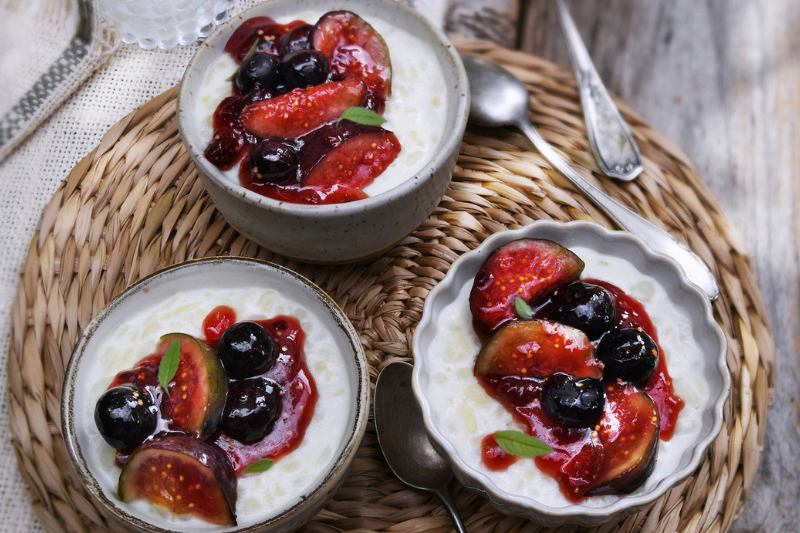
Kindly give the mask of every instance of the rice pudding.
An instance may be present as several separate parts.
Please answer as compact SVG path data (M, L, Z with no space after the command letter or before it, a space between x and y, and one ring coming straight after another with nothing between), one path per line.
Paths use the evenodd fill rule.
M482 345L473 328L469 302L473 279L464 279L451 303L442 308L433 319L433 333L427 351L441 356L425 358L425 376L415 384L430 402L431 424L456 448L455 455L480 476L508 494L530 499L553 508L577 506L587 508L605 507L618 500L621 496L591 496L576 504L568 501L562 494L555 479L539 470L532 459L520 459L504 471L491 471L482 462L481 441L485 436L502 430L526 430L500 403L489 396L474 375L475 358ZM685 402L672 439L658 442L658 454L653 472L633 494L649 492L663 479L677 470L685 453L698 439L703 428L702 417L708 386L696 371L697 362L702 361L703 353L689 333L693 326L676 301L654 275L639 269L620 257L586 246L569 244L569 248L586 263L582 278L594 278L614 284L643 305L656 327L676 392Z
M96 339L102 357L94 357L83 371L87 374L85 401L78 402L75 414L78 437L86 463L107 495L116 493L120 469L115 463L115 450L105 442L92 421L95 403L118 372L131 367L150 353L163 333L177 331L201 338L204 318L215 308L224 305L234 310L239 320L262 320L281 315L297 318L306 335L304 351L308 368L316 384L319 397L303 440L295 450L276 461L270 469L260 474L250 474L237 478L238 499L236 505L237 526L244 527L269 519L296 505L324 479L339 457L349 434L353 409L352 392L356 387L336 337L324 318L324 311L310 308L298 299L273 289L240 288L236 289L196 289L153 302L147 310L128 317L120 326ZM211 530L219 527L187 515L174 515L165 508L140 500L125 504L117 500L115 504L128 513L158 527L197 531Z
M376 17L363 17L385 39L391 58L391 95L386 101L382 115L387 121L382 127L394 133L400 144L399 155L362 191L368 196L374 196L389 190L415 175L432 159L444 137L448 103L447 88L442 69L430 44L404 30ZM193 110L194 121L200 138L210 140L214 134L213 115L219 104L232 94L231 76L237 71L238 65L232 56L224 52L206 71L198 88L197 103ZM303 20L313 24L325 13L320 11L305 11L292 16L276 17L278 23L287 24L295 20ZM222 172L226 180L233 185L246 184L241 179L239 163Z

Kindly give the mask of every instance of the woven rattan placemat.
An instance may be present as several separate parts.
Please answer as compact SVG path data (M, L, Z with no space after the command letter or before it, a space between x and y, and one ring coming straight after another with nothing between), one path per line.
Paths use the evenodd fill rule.
M45 209L30 247L13 312L8 371L8 396L11 439L37 515L49 532L119 529L89 497L70 468L61 435L59 404L64 370L77 339L92 317L127 286L160 268L192 258L219 255L253 256L285 265L314 281L334 298L359 330L374 380L382 366L393 360L412 360L411 338L428 291L443 277L457 256L475 247L490 234L537 220L594 220L612 228L607 219L536 153L526 139L514 131L469 129L466 134L452 183L436 211L413 233L380 259L344 266L316 266L289 261L258 247L231 229L212 204L180 140L175 123L175 89L152 100L114 126L92 152L74 168ZM690 162L675 144L621 104L646 160L645 171L635 182L623 184L599 177L586 138L573 75L546 61L479 41L458 41L459 49L483 55L504 65L524 81L531 90L531 117L544 136L584 170L583 174L614 197L690 245L713 269L722 286L722 297L713 304L716 317L726 334L733 390L725 410L725 424L703 463L691 478L666 493L649 510L592 529L598 532L726 532L753 484L762 449L767 412L773 392L774 344L765 309L745 245ZM371 425L350 475L334 499L303 531L319 533L372 530L399 533L445 533L454 528L435 496L406 487L393 476L384 462ZM455 501L471 533L533 532L543 529L531 522L497 513L484 499L455 486Z

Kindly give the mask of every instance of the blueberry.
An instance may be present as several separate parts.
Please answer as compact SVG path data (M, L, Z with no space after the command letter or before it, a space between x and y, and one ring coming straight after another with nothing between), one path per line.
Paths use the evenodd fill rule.
M247 94L257 87L259 87L271 93L278 92L283 82L279 60L273 55L266 53L254 53L248 58L244 60L240 66L235 78L236 85L240 90L242 94Z
M283 57L281 65L286 82L290 87L303 89L307 87L319 85L327 81L330 68L328 60L321 52L314 50L296 50Z
M286 184L296 177L299 164L297 154L292 147L282 142L271 140L265 140L258 144L250 154L250 168L255 181L279 184Z
M634 383L641 383L647 380L653 373L658 363L658 347L654 340L645 332L637 328L623 328L609 332L603 337L597 347L597 357L605 364L604 373L605 378L620 379Z
M230 377L237 379L244 379L265 373L272 367L277 357L277 347L275 342L261 325L253 322L239 322L225 330L219 340L218 355L224 368Z
M277 384L265 379L257 378L248 380L234 381L230 383L226 404L221 422L220 427L225 434L245 444L257 442L270 433L280 412L281 403L280 390Z
M595 340L612 327L616 319L616 315L614 299L610 292L604 288L597 285L579 282L575 282L557 290L552 297L550 310L548 315L549 319L577 328L584 332L590 339Z
M278 52L281 57L283 57L292 52L298 50L304 50L311 49L311 44L309 38L310 31L314 27L309 24L304 24L295 27L280 38L278 45Z
M546 412L562 426L571 428L592 426L598 423L602 415L605 401L601 381L589 378L579 379L567 374L558 373L548 378L542 392L542 404Z
M141 444L156 431L158 418L157 411L148 393L135 385L121 385L107 390L99 399L96 405L94 415L96 425L102 437L113 447L120 450L130 451Z

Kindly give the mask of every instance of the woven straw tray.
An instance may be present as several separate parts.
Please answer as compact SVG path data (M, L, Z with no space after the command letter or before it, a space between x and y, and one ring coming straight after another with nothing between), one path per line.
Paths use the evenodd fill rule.
M81 487L69 464L62 439L59 406L64 370L76 341L93 316L127 286L163 267L193 258L220 255L257 257L284 265L314 281L335 299L359 331L373 380L384 365L395 360L413 361L410 342L428 291L443 277L453 261L493 233L539 220L591 220L613 227L568 181L553 170L521 135L510 130L467 130L453 180L437 209L417 230L379 259L349 265L318 266L289 261L257 246L230 228L209 199L176 130L174 89L155 98L119 122L73 170L45 208L30 247L12 314L12 333L8 361L8 397L11 441L35 511L48 532L121 530ZM690 161L672 141L650 127L627 107L620 105L645 158L645 171L635 182L623 184L599 177L588 145L573 75L547 61L480 41L459 40L459 49L485 56L507 67L525 82L531 91L531 118L546 138L582 169L582 174L615 198L688 244L711 266L722 287L722 295L713 305L716 318L728 337L727 359L733 381L722 430L697 472L642 512L592 529L596 532L727 532L754 482L764 439L766 415L773 394L775 349L766 311L745 246ZM398 533L446 533L454 528L435 496L406 487L392 475L384 461L371 424L351 473L333 500L302 531L318 533L371 530ZM455 501L470 533L544 532L537 524L497 513L484 499L455 486Z

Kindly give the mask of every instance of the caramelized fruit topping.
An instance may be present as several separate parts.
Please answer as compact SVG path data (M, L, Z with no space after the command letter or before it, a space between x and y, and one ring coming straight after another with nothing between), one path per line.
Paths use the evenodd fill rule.
M237 496L236 481L232 465L224 453L215 446L197 438L184 436L172 436L146 442L133 453L125 465L120 475L118 490L119 497L124 502L142 499L166 507L176 514L191 514L212 523L227 526L236 526L235 507Z
M485 341L502 326L519 318L515 309L515 300L519 297L535 306L542 302L554 289L577 279L585 266L582 260L569 250L552 241L533 239L519 239L497 249L488 257L476 276L470 296L470 308L473 318L473 326L479 337Z

